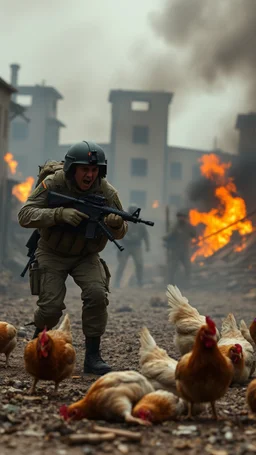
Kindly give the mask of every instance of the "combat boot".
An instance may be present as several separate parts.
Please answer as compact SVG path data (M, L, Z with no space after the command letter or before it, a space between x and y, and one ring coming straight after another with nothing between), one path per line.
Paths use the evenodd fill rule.
M98 375L103 375L111 371L111 367L101 358L100 349L100 337L86 337L85 348L86 346L86 353L84 363L84 373L88 373Z

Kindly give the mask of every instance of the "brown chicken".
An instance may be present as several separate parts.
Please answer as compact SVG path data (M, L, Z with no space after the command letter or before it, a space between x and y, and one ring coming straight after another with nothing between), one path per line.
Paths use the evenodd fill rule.
M0 353L1 353L5 354L6 358L5 367L7 368L9 365L9 358L12 351L13 351L17 344L17 331L15 327L9 323L0 321Z
M195 340L197 334L199 330L206 322L205 316L199 314L198 310L190 305L187 298L182 295L178 287L172 285L168 285L166 294L168 299L168 304L170 308L169 317L169 321L175 325L176 332L174 338L174 343L179 352L183 355L191 351L193 347ZM217 329L216 330L217 339L219 339L219 333Z
M30 392L31 394L35 393L36 384L40 380L47 380L55 382L55 393L57 392L59 383L70 376L72 374L75 364L76 353L72 345L72 339L69 316L67 314L62 323L58 329L47 331L44 329L37 338L31 341L26 345L24 353L25 367L26 371L34 378Z
M249 383L249 384L247 388L246 395L246 400L248 405L250 409L253 413L256 413L256 378Z
M141 344L140 351L139 350L141 372L151 383L155 390L162 389L172 393L177 394L176 384L175 377L175 372L177 364L177 361L169 357L166 351L158 347L154 339L151 335L148 329L144 327L141 332L140 340Z
M210 402L212 409L213 415L217 420L217 415L215 405L215 401L223 396L227 390L233 378L234 370L231 360L221 353L217 345L216 327L214 322L208 317L206 317L206 324L201 327L197 334L194 346L192 352L185 355L181 358L177 365L175 376L177 389L181 397L188 402L189 408L188 417L191 417L192 413L193 403L199 403Z
M233 345L225 345L219 346L219 349L222 354L228 357L231 361L233 365L234 369L234 375L232 381L232 383L244 384L248 379L247 371L246 371L245 367L245 363L244 359L242 346L237 343Z
M172 393L168 392L164 390L157 390L157 391L146 394L135 406L132 411L132 415L146 421L153 423L160 423L169 420L175 419L179 416L185 412L186 406L185 402Z
M154 391L153 387L144 376L137 372L132 371L111 372L98 379L89 389L84 398L68 406L64 405L60 408L60 414L66 419L74 419L78 420L85 418L91 420L122 421L144 425L150 425L148 421L132 416L132 411L133 407L144 395Z
M255 344L256 344L256 317L252 322L249 327L249 330L251 337Z
M255 356L254 349L251 344L251 343L246 340L237 326L236 320L233 314L229 313L222 323L221 333L221 337L218 343L218 347L234 345L238 343L242 346L244 365L243 370L240 371L239 383L242 384L248 380L248 379L253 373L255 369ZM238 373L238 371L235 372Z

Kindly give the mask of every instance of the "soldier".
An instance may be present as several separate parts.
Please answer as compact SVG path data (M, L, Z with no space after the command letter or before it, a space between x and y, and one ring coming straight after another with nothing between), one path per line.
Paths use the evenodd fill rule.
M186 283L188 287L190 282L191 269L191 265L190 256L191 258L190 248L191 240L196 237L196 231L193 226L189 223L187 211L183 210L176 213L177 221L175 225L167 235L163 237L168 252L167 256L168 256L167 264L168 282L175 283L175 277L179 264L181 264L184 266L186 277Z
M121 252L118 252L118 263L116 275L115 280L115 287L119 288L122 276L128 260L130 256L132 257L135 265L136 276L138 285L140 288L143 284L143 257L142 244L144 240L146 251L148 252L150 249L150 245L148 232L144 224L134 224L130 226L129 225L129 229L125 237L122 242L125 249ZM133 205L128 208L128 212L132 214L137 210L137 206Z
M38 336L39 332L46 326L48 330L56 326L65 308L64 301L66 290L65 282L68 275L72 276L75 282L82 290L81 298L83 302L82 313L82 326L85 337L85 345L86 351L84 365L84 372L101 375L111 371L111 367L101 359L100 346L101 337L105 331L107 320L107 311L110 273L104 261L98 255L105 247L108 239L102 233L94 239L86 239L82 230L77 227L88 216L72 208L48 208L47 201L47 196L49 189L73 197L79 197L94 194L104 196L107 200L109 206L122 210L122 206L116 190L106 181L107 163L104 152L100 146L92 142L83 141L72 146L66 154L63 168L48 176L38 185L19 212L18 217L21 226L27 228L39 228L40 236L36 253L40 274L38 307L34 315L34 323L36 327L34 338ZM110 213L104 220L115 239L123 238L127 230L127 223L119 216Z

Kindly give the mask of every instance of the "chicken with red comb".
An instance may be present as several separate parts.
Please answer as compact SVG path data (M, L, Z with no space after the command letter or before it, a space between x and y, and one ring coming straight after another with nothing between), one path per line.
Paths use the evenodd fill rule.
M68 406L63 405L60 409L60 413L65 420L70 419L79 420L83 418L91 420L122 421L143 425L150 425L150 421L132 415L132 409L141 398L146 394L154 391L153 387L146 378L136 371L130 370L129 371L113 372L108 373L95 381L86 394L84 398Z
M38 338L32 340L26 345L24 353L25 367L26 371L33 377L33 383L30 392L31 394L35 393L36 384L41 380L53 381L55 384L55 392L56 394L60 382L71 376L74 368L76 355L74 347L72 345L72 337L69 317L67 314L62 323L58 329L47 331L46 328L38 335Z
M254 349L251 343L246 339L244 337L241 331L238 327L234 315L231 313L229 313L222 323L221 333L221 337L218 343L218 346L222 353L228 356L231 360L234 366L234 376L232 382L233 383L245 384L253 373L255 369L255 356Z
M175 376L177 389L180 396L188 402L189 408L188 417L192 416L193 403L211 403L213 417L217 419L217 414L215 404L216 400L220 399L226 392L233 378L234 370L231 360L221 353L217 345L216 325L211 318L206 317L206 324L201 327L197 333L192 352L185 354L179 361L176 368Z

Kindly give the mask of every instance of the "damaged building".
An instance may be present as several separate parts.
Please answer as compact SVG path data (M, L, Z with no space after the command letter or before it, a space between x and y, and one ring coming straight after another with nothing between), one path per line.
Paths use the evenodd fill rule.
M141 207L148 216L154 219L163 219L163 207L168 204L173 214L179 208L189 205L186 189L189 183L197 179L200 174L198 158L210 150L199 150L183 147L169 146L167 142L169 117L173 93L154 91L111 90L108 99L112 106L110 143L100 144L105 151L109 163L108 174L109 181L119 189L121 198L125 207L132 203ZM26 114L30 120L29 124L22 118L17 118L12 122L10 134L10 146L13 154L19 163L19 170L25 175L35 175L39 165L49 159L62 160L71 144L59 144L59 132L65 125L57 118L58 102L64 98L54 87L44 85L27 86L18 84L18 77L19 65L11 65L11 81L18 91L18 99L21 104L26 103ZM157 186L151 182L158 182Z

